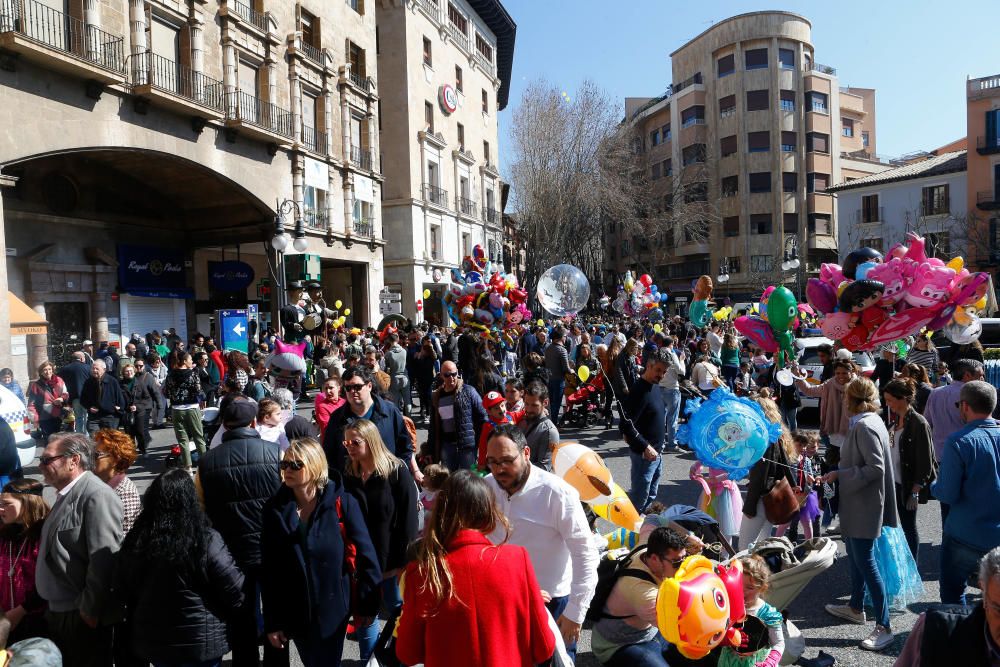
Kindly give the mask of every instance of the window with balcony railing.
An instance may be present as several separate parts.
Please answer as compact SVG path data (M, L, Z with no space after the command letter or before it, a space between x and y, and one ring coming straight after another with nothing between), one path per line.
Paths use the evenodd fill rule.
M315 153L322 154L326 154L328 150L327 139L326 134L310 126L303 124L303 143L307 149Z
M477 54L483 58L487 63L492 64L493 62L493 48L488 41L486 41L478 32L476 35L476 48Z
M693 144L682 149L682 155L683 165L686 166L699 163L704 163L706 159L706 149L705 144Z
M813 91L807 91L805 95L806 110L809 111L825 114L829 114L828 105L828 96L824 93Z
M366 170L372 170L373 161L371 151L365 147L351 144L351 161L354 165Z
M779 94L780 98L780 109L784 111L795 111L795 91L791 90L786 90L782 89Z
M77 59L92 63L104 69L120 73L125 71L124 38L87 23L68 13L56 10L37 0L0 0L0 33L18 33L38 43L69 55Z
M240 0L227 0L227 2L232 1L239 16L262 32L268 32L268 24L266 14L261 11Z
M695 105L682 111L682 127L687 127L698 124L705 124L704 109L704 105Z
M424 183L424 197L427 202L440 206L447 207L447 191L431 183Z
M226 111L228 119L252 125L288 138L292 138L292 113L274 104L261 99L253 94L241 90L237 90L226 94Z

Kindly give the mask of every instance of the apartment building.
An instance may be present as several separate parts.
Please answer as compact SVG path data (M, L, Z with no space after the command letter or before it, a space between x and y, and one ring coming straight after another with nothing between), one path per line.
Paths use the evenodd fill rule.
M992 272L996 284L1000 265L1000 74L968 80L966 89L967 111L968 172L967 208L971 215L967 218L967 233L971 242L965 259L980 270Z
M438 323L447 321L443 300L451 268L457 268L476 245L482 245L488 258L499 265L503 260L503 232L501 210L501 182L498 167L498 112L507 105L516 29L515 23L498 0L378 0L378 67L381 95L380 136L386 182L381 206L387 244L385 251L385 279L387 288L402 295L403 315ZM432 296L423 300L424 290L429 290ZM423 311L417 309L417 301L423 301Z
M955 255L965 255L970 247L965 233L967 214L966 196L967 186L966 153L965 149L954 151L938 151L921 159L874 174L832 186L826 191L836 195L836 206L840 223L838 230L840 260L858 247L872 247L884 253L896 244L904 242L907 233L915 233L925 238L928 255L948 260Z
M745 14L725 19L671 53L673 84L658 98L627 98L625 122L634 129L634 148L661 215L684 205L687 215L697 217L652 238L621 232L627 226L611 223L605 258L609 283L616 284L627 269L649 273L674 296L674 310L682 312L691 295L692 281L702 274L729 277L715 292L736 301L754 300L766 284L803 282L821 263L837 259L837 220L832 196L824 191L831 184L888 168L876 159L875 90L839 87L835 69L815 61L809 20L789 12L771 11ZM799 259L795 269L783 272L780 265Z
M370 0L279 2L272 0L131 0L122 3L58 0L0 0L0 201L0 219L6 253L0 256L0 290L8 290L8 299L0 299L0 329L27 333L0 337L0 366L14 366L22 382L43 357L61 363L82 338L117 341L136 333L173 326L181 335L208 327L214 308L256 304L267 327L288 265L290 275L322 278L328 298L341 300L353 310L352 323L371 324L377 316L377 294L382 285L381 171L378 156L375 8ZM38 322L20 327L33 311ZM290 236L271 241L282 230Z

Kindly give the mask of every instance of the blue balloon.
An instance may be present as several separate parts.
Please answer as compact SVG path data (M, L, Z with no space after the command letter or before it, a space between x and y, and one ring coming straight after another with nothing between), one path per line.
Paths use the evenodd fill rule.
M856 273L856 280L862 280L867 279L868 273L878 264L875 262L865 262L857 266Z
M650 293L654 294L654 295L658 293L658 286L655 284L651 284L649 288Z
M666 293L660 293L659 298L662 303L666 303L669 299L669 295Z
M652 308L648 313L648 319L652 322L660 322L663 318L663 311L659 308Z
M705 465L726 471L732 480L742 479L754 464L762 458L770 443L777 441L781 433L781 425L768 421L760 405L748 398L734 396L726 387L715 389L706 402L687 403L688 422L677 431L677 440L690 446L694 451L699 461Z

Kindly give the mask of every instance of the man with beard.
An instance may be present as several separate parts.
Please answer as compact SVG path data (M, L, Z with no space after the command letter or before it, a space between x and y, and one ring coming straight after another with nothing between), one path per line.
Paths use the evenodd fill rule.
M496 426L488 441L486 462L492 474L486 479L494 493L498 507L508 520L509 532L501 525L488 537L496 544L506 539L509 543L523 546L528 552L544 599L550 600L546 606L556 620L571 657L575 657L576 643L597 583L598 552L594 546L578 492L559 477L531 464L531 453L523 433L513 423Z

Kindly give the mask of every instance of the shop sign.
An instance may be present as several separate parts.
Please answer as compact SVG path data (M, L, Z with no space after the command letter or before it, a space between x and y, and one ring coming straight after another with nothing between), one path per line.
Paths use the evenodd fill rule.
M146 296L164 296L170 298L190 298L192 290L188 288L184 266L185 254L183 249L146 246L118 245L119 268L118 273L120 288L130 294Z
M448 84L444 84L439 89L439 103L444 113L449 115L455 112L458 107L458 95L454 88Z
M312 187L318 190L327 191L329 187L329 171L328 166L324 163L306 156L304 160L304 181L306 186Z
M241 292L254 282L255 275L253 267L242 261L208 261L209 285L212 289L228 292Z

